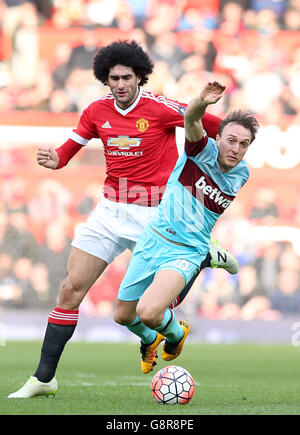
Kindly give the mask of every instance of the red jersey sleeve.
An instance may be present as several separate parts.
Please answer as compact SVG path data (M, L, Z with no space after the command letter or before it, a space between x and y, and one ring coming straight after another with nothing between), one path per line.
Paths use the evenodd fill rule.
M93 124L90 120L87 107L83 112L80 118L77 128L73 130L71 134L69 139L60 147L56 149L59 157L59 163L56 169L60 169L68 164L68 163L74 156L83 146L87 145L88 141L93 138L98 136Z
M80 118L77 128L73 130L71 135L70 138L76 142L82 145L87 145L88 141L93 138L97 138L98 134L93 122L93 121L90 120L89 111L89 107L83 111L83 112Z
M67 165L67 164L75 155L82 147L82 145L77 143L70 139L68 139L63 145L56 149L59 159L59 163L56 169L60 169L65 166Z
M202 123L203 127L206 132L208 137L215 139L218 132L218 129L221 122L221 118L206 112L202 118Z
M162 103L160 106L160 117L162 124L168 127L184 127L184 113L186 109L188 104L183 103L160 96L159 95L158 100ZM218 117L209 113L205 113L202 119L203 128L206 132L208 137L215 139L216 137L221 120L222 119Z
M160 120L160 124L166 128L179 127L184 127L184 114L187 104L181 103L177 101L169 99L163 96L158 95L155 98L156 103L158 103L156 107L158 119Z

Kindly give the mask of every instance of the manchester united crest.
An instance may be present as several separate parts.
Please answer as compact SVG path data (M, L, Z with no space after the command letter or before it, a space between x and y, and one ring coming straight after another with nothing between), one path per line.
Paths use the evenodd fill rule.
M149 122L148 120L144 118L141 118L136 121L136 128L141 132L145 132L149 127Z

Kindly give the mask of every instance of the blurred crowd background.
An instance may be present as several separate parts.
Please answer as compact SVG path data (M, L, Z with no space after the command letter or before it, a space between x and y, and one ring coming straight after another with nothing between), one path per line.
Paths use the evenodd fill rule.
M49 119L55 124L75 127L81 111L92 101L107 93L108 89L94 79L91 68L92 60L97 48L119 38L136 39L148 50L156 66L145 89L186 102L198 93L204 83L213 77L228 86L226 96L213 110L220 116L237 107L254 111L265 131L273 131L273 136L265 136L269 142L259 141L254 162L264 153L272 156L272 138L284 133L284 142L281 150L283 162L293 145L290 165L270 164L265 158L251 169L252 177L235 202L216 226L214 236L240 260L240 273L234 277L221 270L205 270L198 278L181 309L188 313L208 318L225 319L248 319L258 318L273 321L283 316L300 314L300 155L299 146L300 104L300 0L51 0L0 0L0 125L48 125ZM35 164L36 141L20 148L2 135L0 144L0 311L10 308L51 309L56 301L59 286L64 277L71 242L76 225L86 219L100 195L105 169L102 149L91 147L78 156L62 171L49 172ZM126 252L111 264L89 292L81 307L82 312L94 316L111 316L113 304L131 255Z

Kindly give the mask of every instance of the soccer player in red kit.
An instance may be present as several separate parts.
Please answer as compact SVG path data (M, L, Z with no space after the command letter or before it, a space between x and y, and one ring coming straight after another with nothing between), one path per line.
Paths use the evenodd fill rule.
M72 335L77 324L80 303L90 288L114 258L128 248L132 250L139 236L154 214L162 196L169 176L175 165L178 155L175 136L175 127L184 127L184 119L183 115L187 105L146 91L142 89L153 69L153 64L147 53L134 41L118 41L98 50L93 62L93 69L95 77L110 88L111 93L93 102L83 111L77 128L73 130L69 139L57 149L41 147L37 153L37 162L48 169L60 169L93 138L100 138L103 143L106 162L106 176L102 197L86 223L79 225L76 231L67 265L67 275L60 292L57 306L50 314L42 348L40 361L36 371L20 390L7 396L11 398L25 398L41 395L55 394L57 387L55 372L65 345ZM205 266L222 267L232 273L238 272L236 259L212 244L211 256ZM215 138L221 119L207 113L201 120L208 136ZM126 302L117 300L120 323L126 324L127 310ZM213 257L215 251L221 253L220 262Z

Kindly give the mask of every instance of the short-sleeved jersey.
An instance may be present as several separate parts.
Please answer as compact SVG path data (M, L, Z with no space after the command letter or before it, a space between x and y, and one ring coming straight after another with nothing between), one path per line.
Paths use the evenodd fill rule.
M236 196L238 191L249 178L249 169L247 163L243 160L236 166L226 173L222 172L218 163L218 150L215 140L205 137L200 142L190 143L186 138L185 151L180 157L169 179L165 193L153 220L151 221L150 226L169 239L173 241L196 247L202 253L208 252L210 238L213 227L222 213L226 210Z
M104 196L110 200L140 204L147 206L157 206L162 197L168 178L176 163L178 156L175 134L175 127L184 127L184 112L187 105L161 96L157 96L141 88L137 98L132 105L125 109L120 108L112 94L103 97L90 104L82 113L78 126L73 131L70 138L81 145L86 145L91 138L100 138L103 143L106 162L106 177L104 187ZM215 137L221 119L212 115L207 115L203 120L204 127L209 135Z

